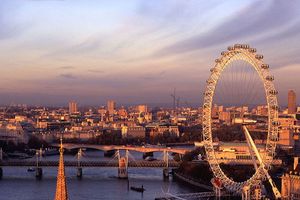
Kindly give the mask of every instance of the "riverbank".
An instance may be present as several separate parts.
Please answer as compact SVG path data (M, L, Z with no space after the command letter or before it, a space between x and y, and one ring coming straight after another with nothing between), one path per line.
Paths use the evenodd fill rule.
M213 187L208 185L207 183L203 183L201 180L190 177L182 173L174 171L173 174L174 179L188 184L193 186L196 187L209 191L212 191L213 189Z

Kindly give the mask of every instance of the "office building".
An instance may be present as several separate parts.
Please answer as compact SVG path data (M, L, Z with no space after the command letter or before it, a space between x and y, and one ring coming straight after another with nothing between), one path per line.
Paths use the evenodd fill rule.
M115 111L116 103L116 102L112 100L108 100L107 103L107 109L109 113L109 115L113 115Z
M140 113L144 113L148 112L148 108L147 105L138 105L137 107L137 111Z
M296 112L296 94L293 90L289 90L288 93L288 114L295 114Z
M74 101L70 101L69 104L69 113L72 114L77 113L78 112L77 107L77 103Z

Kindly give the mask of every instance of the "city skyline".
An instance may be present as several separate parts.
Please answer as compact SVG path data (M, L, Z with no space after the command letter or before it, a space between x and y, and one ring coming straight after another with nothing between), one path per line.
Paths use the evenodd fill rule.
M180 1L165 1L158 3L138 0L125 2L119 1L97 1L87 4L81 1L2 1L0 7L0 26L1 53L0 60L2 72L0 76L0 104L21 103L32 105L65 105L72 99L83 105L105 104L107 100L112 99L121 104L146 104L173 103L170 95L175 87L182 101L186 101L194 105L202 106L202 96L209 70L213 66L215 58L219 57L220 49L226 50L227 46L234 43L248 43L265 56L265 62L270 64L271 70L275 77L275 85L279 92L279 105L287 105L287 91L292 88L298 95L300 91L297 87L300 81L295 74L300 72L298 55L300 51L299 42L300 28L299 24L300 16L299 12L300 2L296 1L243 1L210 2L190 1L188 5Z
M109 199L244 199L292 199L300 197L300 101L297 97L300 93L300 58L300 0L226 0L185 0L114 0L110 1L100 0L0 0L0 177L1 199L11 200L20 199L90 200Z

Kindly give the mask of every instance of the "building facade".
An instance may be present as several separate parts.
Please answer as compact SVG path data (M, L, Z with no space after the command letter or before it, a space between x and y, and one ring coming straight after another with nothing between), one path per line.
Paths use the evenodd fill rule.
M293 148L294 146L294 127L296 123L296 122L295 118L289 115L283 115L278 117L278 121L280 125L279 128L279 137L278 146L282 148Z
M288 114L295 114L296 112L296 94L293 90L289 90L288 93Z
M282 176L282 187L281 191L282 199L285 200L300 200L300 167L298 161L299 163L299 157L295 157L294 160L294 165L292 170Z
M148 108L147 105L138 105L137 107L137 111L140 113L144 113L148 112Z
M74 101L70 101L69 104L69 113L72 114L77 113L78 112L77 107L77 103Z
M107 103L107 109L109 113L109 115L113 115L115 111L116 103L116 102L112 100L108 100Z
M146 133L146 129L144 127L140 126L129 127L127 126L123 126L122 129L122 137L135 138L145 138Z

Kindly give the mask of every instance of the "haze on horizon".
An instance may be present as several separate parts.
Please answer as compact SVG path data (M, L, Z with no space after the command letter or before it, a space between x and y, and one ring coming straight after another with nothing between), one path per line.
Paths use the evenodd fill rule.
M276 87L279 91L279 103L286 106L288 89L294 89L300 97L299 79L300 69L300 1L294 0L287 1L281 0L202 1L196 0L183 1L177 0L152 1L134 0L123 1L45 0L19 1L15 0L2 0L0 6L0 104L19 103L46 105L66 105L69 100L73 99L84 105L93 105L102 104L109 99L114 99L119 104L150 103L167 103L172 101L170 95L175 87L182 101L201 105L205 83L215 59L230 45L237 43L248 43L264 55L264 61L270 65L272 74L274 74Z

